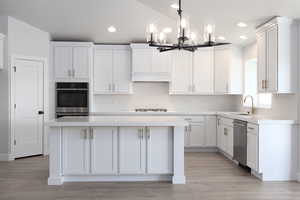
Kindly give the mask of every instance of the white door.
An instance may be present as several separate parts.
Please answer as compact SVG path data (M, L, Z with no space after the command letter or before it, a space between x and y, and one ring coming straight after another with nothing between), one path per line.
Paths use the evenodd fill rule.
M22 157L34 155L42 154L43 128L43 115L39 115L39 111L43 111L43 97L44 93L43 84L43 70L44 66L43 62L26 60L20 59L16 59L14 63L16 68L16 69L13 75L13 99L15 106L14 113L13 128L15 143L14 154L15 152L15 157Z
M145 173L145 147L146 142L145 133L145 129L140 127L120 127L119 132L119 170L120 174L138 174Z
M63 175L77 175L88 174L89 172L89 145L88 128L80 127L67 127L62 129L62 158L63 156L62 163Z
M214 91L214 64L213 49L211 48L204 48L197 50L194 54L193 75L193 86L194 92L201 94L212 94Z
M72 59L72 47L58 46L56 47L54 47L54 53L53 51L54 57L54 62L55 78L58 79L67 79L71 78L72 74L72 64L73 66Z
M93 72L94 80L94 92L95 94L99 93L101 94L106 93L110 93L112 90L112 82L113 56L113 51L111 50L95 50L94 59L94 74Z
M169 127L147 127L147 136L146 134L147 140L147 173L152 174L171 174L173 170L173 136L172 129Z
M267 64L266 55L267 55L266 50L267 39L265 31L257 34L257 44L258 68L258 92L265 92L264 83L264 82L266 79L266 69Z
M228 93L228 80L229 74L230 56L228 48L215 48L214 54L215 74L214 81L215 79L215 93L220 94L224 94Z
M77 79L81 79L88 80L89 78L89 77L90 55L89 57L90 52L89 47L73 47L73 78Z
M277 92L278 86L277 88L278 80L277 82L278 76L278 26L274 26L268 30L267 33L267 80L266 85L268 93L269 92Z
M205 129L206 127L205 134L205 146L212 147L216 147L217 145L217 130L216 117L214 116L207 116L206 118Z
M150 48L146 49L134 49L132 52L132 60L133 72L136 73L151 73L152 71L152 51L154 51Z
M115 92L120 93L130 93L131 81L130 74L131 76L131 55L130 50L114 50L113 53L113 77L114 83L113 88Z
M174 51L174 59L172 71L172 76L171 87L170 92L174 94L186 94L191 92L192 78L192 54L191 52L183 51Z
M190 145L188 146L195 147L204 147L205 145L205 126L203 122L198 122L196 123L192 122L190 128L190 136L189 134L190 140Z
M117 151L118 147L117 146L118 142L117 128L105 127L96 127L91 129L90 135L91 143L91 173L94 174L116 174L117 172Z

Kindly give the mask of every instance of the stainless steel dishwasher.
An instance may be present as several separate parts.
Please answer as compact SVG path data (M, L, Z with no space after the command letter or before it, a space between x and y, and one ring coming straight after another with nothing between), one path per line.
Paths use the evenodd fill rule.
M234 154L233 159L239 162L240 165L245 166L247 165L247 122L245 121L238 120L234 120L233 125L234 123Z

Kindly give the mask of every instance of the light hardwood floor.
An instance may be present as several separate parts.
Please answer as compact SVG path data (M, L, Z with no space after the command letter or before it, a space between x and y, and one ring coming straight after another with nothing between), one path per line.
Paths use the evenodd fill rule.
M256 199L263 200L300 200L300 184L295 182L273 182L263 183L236 166L222 156L216 153L186 153L186 167L187 185L173 185L169 183L66 183L62 186L47 186L48 170L48 161L47 157L37 157L18 160L11 162L0 162L0 200L48 200L52 199L67 200L118 200L182 200L252 200Z

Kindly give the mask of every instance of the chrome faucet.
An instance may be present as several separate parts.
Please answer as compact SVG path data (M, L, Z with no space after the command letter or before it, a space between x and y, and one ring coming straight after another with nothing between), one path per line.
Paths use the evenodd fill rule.
M249 111L248 114L252 114L254 113L254 100L252 96L251 95L247 95L247 97L246 95L243 101L245 103L248 98L252 99L251 100L251 113Z

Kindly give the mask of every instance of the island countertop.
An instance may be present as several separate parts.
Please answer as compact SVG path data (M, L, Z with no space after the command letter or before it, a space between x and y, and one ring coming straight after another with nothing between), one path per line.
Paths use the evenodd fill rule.
M91 126L168 126L172 127L177 126L187 126L188 122L181 117L165 116L87 116L85 117L64 117L50 121L46 122L45 126L52 127L77 127L82 126L86 127Z

